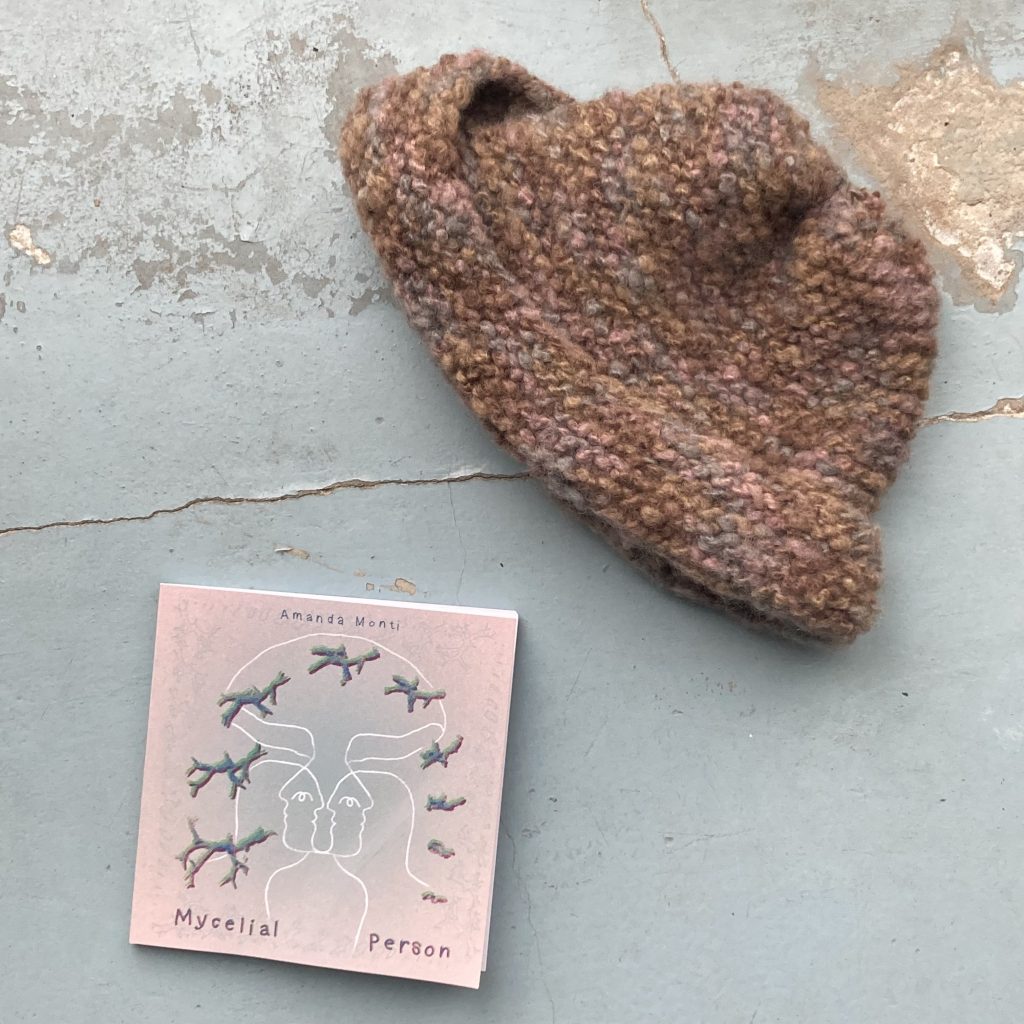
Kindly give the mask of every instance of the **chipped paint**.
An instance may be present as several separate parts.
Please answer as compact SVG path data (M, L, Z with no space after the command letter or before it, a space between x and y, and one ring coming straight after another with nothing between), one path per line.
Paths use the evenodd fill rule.
M11 247L27 256L40 266L50 266L52 258L49 252L34 244L30 228L24 224L15 224L8 233L8 240Z
M386 301L391 297L391 289L386 286L374 288L369 287L357 296L353 297L348 312L349 316L356 317L372 305Z
M0 69L0 182L7 183L12 222L31 224L33 234L54 241L53 269L62 274L105 272L120 278L127 268L136 291L124 314L188 317L193 311L244 309L241 319L330 317L350 306L350 280L334 268L366 259L352 204L346 201L336 150L339 125L357 90L397 67L385 44L364 36L357 25L358 3L343 0L329 8L269 11L238 25L228 47L213 46L223 30L217 8L199 6L186 18L169 21L195 53L195 64L157 74L146 45L133 42L117 59L131 74L86 76L69 90L65 76L45 76L30 66ZM10 243L28 255L20 232Z
M304 560L309 560L311 556L308 550L290 546L283 546L275 548L275 553L286 555Z
M334 158L339 143L342 123L356 91L361 86L395 73L398 69L392 54L383 46L375 46L344 23L339 23L331 40L333 47L343 55L328 78L326 85L326 94L328 98L328 111L323 123L323 131L329 153Z
M411 581L402 577L396 577L392 583L366 581L364 585L367 591L375 591L399 593L414 596L417 592L417 586ZM357 570L353 575L360 576L366 576L365 571Z
M817 98L866 169L884 187L888 195L925 236L948 291L957 304L974 303L980 311L1007 310L1014 302L1014 287L1024 256L1013 249L1024 237L1024 80L1001 84L990 73L969 37L946 42L919 65L904 67L895 83L862 87L833 80L817 82Z
M1024 419L1024 396L1000 398L988 409L972 412L962 412L956 411L926 418L922 424L927 425L945 422L978 422L991 419L1001 418Z
M197 297L197 293L189 289L189 283L198 277L204 277L221 268L239 271L264 279L270 286L277 287L285 281L287 276L280 259L274 255L265 243L228 237L210 225L199 230L187 241L176 242L174 238L159 234L151 237L150 244L160 255L156 259L134 258L131 266L141 289L150 289L155 283L163 282L178 290L178 302Z

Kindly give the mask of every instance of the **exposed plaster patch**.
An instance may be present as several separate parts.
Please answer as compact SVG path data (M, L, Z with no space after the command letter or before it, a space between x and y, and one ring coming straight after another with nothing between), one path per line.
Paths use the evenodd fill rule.
M974 412L952 412L926 418L922 421L923 425L930 425L945 422L978 422L991 419L1002 418L1024 419L1024 396L1002 398L998 399L992 406L987 409Z
M307 550L290 546L275 547L275 553L287 555L304 560L310 560L310 554Z
M819 102L868 169L895 202L926 236L949 293L957 304L974 303L980 311L1006 310L1014 305L1014 285L1024 258L1012 248L1024 238L1024 80L1000 84L991 74L968 37L947 42L919 64L903 68L894 84L864 86L821 80L816 83Z
M30 228L24 224L17 224L8 231L8 240L11 247L27 256L40 266L50 266L52 258L49 252L34 244Z
M480 481L514 481L527 479L530 475L525 472L506 474L475 471L437 478L391 478L374 480L352 479L337 481L319 487L299 489L275 495L259 496L204 496L191 499L177 506L157 509L144 514L113 517L57 521L41 524L9 527L0 529L0 537L21 533L34 533L60 528L107 525L141 522L203 506L257 505L268 504L314 496L326 496L342 490L361 490L395 486L428 486L442 484L448 485Z

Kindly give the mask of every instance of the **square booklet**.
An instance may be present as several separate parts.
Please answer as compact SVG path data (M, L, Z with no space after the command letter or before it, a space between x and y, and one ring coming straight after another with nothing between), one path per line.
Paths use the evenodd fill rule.
M517 623L515 612L163 584L160 593L130 938L133 943L241 955L475 987L485 966Z

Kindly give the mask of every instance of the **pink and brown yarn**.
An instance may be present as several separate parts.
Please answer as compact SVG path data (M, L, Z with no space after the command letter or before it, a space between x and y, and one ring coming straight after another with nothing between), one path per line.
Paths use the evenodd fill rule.
M343 127L342 163L362 220L410 318L463 398L502 444L621 551L671 589L792 634L843 643L868 628L875 613L880 574L879 534L868 517L897 471L920 417L934 352L937 299L923 248L887 216L879 195L852 188L825 151L809 138L807 123L770 92L733 85L662 85L578 103L505 59L474 50L361 91Z

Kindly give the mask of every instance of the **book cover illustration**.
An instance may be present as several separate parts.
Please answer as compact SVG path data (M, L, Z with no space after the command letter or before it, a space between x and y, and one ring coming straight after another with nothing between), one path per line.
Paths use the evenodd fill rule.
M477 987L485 964L517 617L511 612L169 585L160 594L131 932L134 943L230 953Z

